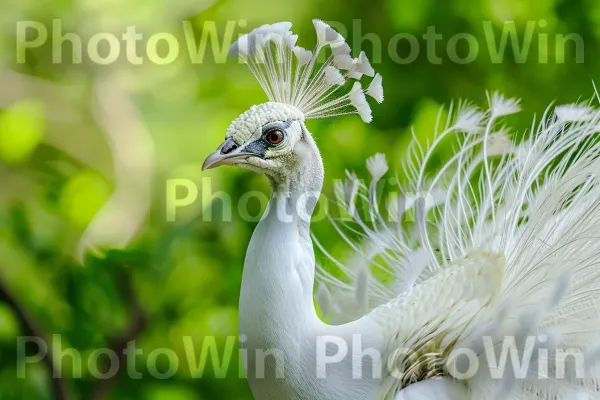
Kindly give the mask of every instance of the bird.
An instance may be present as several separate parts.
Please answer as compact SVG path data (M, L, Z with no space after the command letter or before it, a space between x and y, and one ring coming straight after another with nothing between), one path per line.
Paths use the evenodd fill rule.
M230 47L229 54L240 58L265 92L268 101L251 106L228 126L223 144L203 162L203 170L225 165L244 168L266 176L271 188L269 203L250 240L244 262L239 305L239 331L240 349L250 388L256 400L317 400L600 399L599 339L600 327L600 162L600 114L593 102L550 106L520 139L512 139L504 118L521 110L521 101L496 92L487 94L488 105L482 108L464 100L453 104L437 118L434 138L425 145L413 139L401 164L404 179L396 178L399 190L383 200L377 188L390 168L383 153L365 160L370 177L362 181L353 171L335 185L336 200L345 215L329 218L349 252L343 257L331 255L311 232L311 219L326 179L322 157L305 121L355 114L368 124L372 120L371 103L384 101L383 80L362 50L356 58L344 37L322 20L313 20L318 42L312 51L299 46L290 21L263 25L242 36ZM436 151L451 147L452 157L435 167ZM317 247L326 261L314 255Z

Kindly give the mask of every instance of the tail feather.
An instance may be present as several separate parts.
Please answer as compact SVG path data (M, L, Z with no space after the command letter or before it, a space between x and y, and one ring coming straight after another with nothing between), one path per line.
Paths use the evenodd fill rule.
M518 111L519 101L493 94L487 111L462 103L437 133L431 145L423 149L418 142L412 143L405 171L409 179L403 195L392 200L381 212L374 197L376 181L385 170L381 158L370 160L370 167L378 173L372 185L361 184L354 175L348 175L358 194L344 204L353 221L336 224L340 233L349 225L360 234L343 236L354 249L349 263L336 262L345 278L321 268L320 274L331 287L332 301L340 303L329 310L351 309L355 312L331 317L342 322L360 317L352 303L356 297L351 292L357 287L367 288L367 309L360 309L363 314L432 277L472 251L484 251L505 254L507 264L499 293L486 311L464 329L457 346L471 346L485 331L499 341L504 336L555 338L552 344L542 345L525 380L513 382L511 399L557 399L587 396L591 399L600 398L600 370L593 365L598 359L598 341L600 330L600 112L589 104L549 108L527 138L513 145L504 130L497 129L503 116ZM428 176L432 154L450 138L458 140L457 152L432 176ZM487 376L480 376L473 381L473 398L495 398L486 394L506 388L507 381L494 382ZM587 362L584 376L579 376L576 357L563 361L565 348L584 354ZM365 197L370 205L367 217L362 217L355 203ZM355 285L365 267L374 272L364 285ZM548 364L548 372L561 375L540 380L539 367ZM524 342L519 344L520 352L524 351ZM555 370L564 366L569 371Z

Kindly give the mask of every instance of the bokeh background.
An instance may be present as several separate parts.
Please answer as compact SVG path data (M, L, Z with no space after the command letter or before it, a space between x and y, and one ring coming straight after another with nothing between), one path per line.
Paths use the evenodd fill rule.
M2 0L0 20L0 399L119 399L174 400L252 399L245 380L238 376L238 359L234 355L224 377L208 363L201 377L190 374L189 357L198 357L205 337L214 337L221 354L237 331L237 306L244 252L257 219L243 218L235 210L236 200L252 189L268 195L267 179L230 167L201 172L202 160L218 146L230 121L250 106L266 100L257 83L234 59L223 63L220 49L228 45L227 23L234 24L236 36L262 24L283 20L292 21L303 45L310 48L315 40L311 18L320 18L346 28L349 43L362 34L381 42L383 50L373 63L384 78L386 102L373 107L374 123L365 126L357 116L308 123L323 154L327 173L325 195L333 195L333 181L350 168L364 174L366 157L381 151L392 165L399 166L413 128L420 141L432 135L439 106L461 98L485 105L487 90L498 90L509 96L521 97L524 111L512 119L516 138L550 102L572 102L593 97L592 81L599 77L600 3L594 0L427 0L408 2L393 0L362 1L354 0L188 0L172 2L165 0ZM90 62L84 53L82 63L72 62L72 44L62 44L63 60L57 63L52 23L60 19L63 31L77 33L85 43L94 33L107 32L120 36L131 25L146 36L167 31L180 39L180 55L173 63L132 65L123 54L116 62L104 66ZM27 366L24 379L17 379L18 336L39 336L56 345L59 338L61 347L78 349L84 366L73 374L73 356L54 354L54 362L62 361L61 379L50 379L50 358ZM128 376L123 357L120 372L112 379L97 380L86 366L95 349L109 348L121 353L132 339L143 354L136 357L141 380ZM507 21L514 21L521 39L529 23L536 26L525 62L517 62L512 48L508 45L503 63L491 63L483 22L489 21L498 41ZM48 43L24 53L25 63L17 63L17 21L37 21L48 28ZM167 210L168 181L183 178L198 188L198 199L172 216ZM456 33L471 33L479 42L479 55L468 65L452 62L445 47ZM156 379L146 368L149 353L158 348L170 348L180 364L171 379ZM417 37L421 49L413 62L401 64L388 55L389 40L400 32ZM202 60L189 62L182 23L186 21L198 41L215 27ZM436 47L441 64L430 62L422 36L430 25L442 36ZM325 220L313 225L323 244L335 253L341 243ZM557 52L555 34L578 34L584 43L584 59L578 59L573 42ZM223 201L211 195L219 191L229 194L235 208L230 219L222 219ZM169 370L167 355L154 359L159 373ZM259 216L263 203L251 200L248 205L249 215ZM406 58L410 49L404 39L393 51ZM186 353L183 337L191 337L194 352ZM362 49L372 55L374 42L365 39ZM466 55L466 47L458 45L458 55ZM35 354L36 347L29 345L26 354ZM174 194L185 197L185 187Z

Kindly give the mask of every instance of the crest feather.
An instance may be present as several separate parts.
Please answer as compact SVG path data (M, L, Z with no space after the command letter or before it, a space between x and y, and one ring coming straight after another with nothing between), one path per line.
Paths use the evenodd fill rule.
M342 85L346 82L344 77L338 69L333 66L328 66L326 67L325 68L325 73L327 82L332 85Z
M359 82L355 82L350 93L350 100L351 104L355 107L358 113L364 122L370 123L372 119L371 110L368 104L363 90Z
M370 84L367 90L367 94L375 99L378 103L382 103L384 99L384 96L382 82L382 78L380 74L376 74L374 78Z
M317 19L313 21L317 37L317 45L313 52L296 45L298 38L291 30L292 22L281 22L263 25L238 39L231 47L229 53L244 61L261 86L270 101L290 105L301 112L305 118L324 118L348 114L359 114L363 121L368 122L372 120L371 108L366 100L365 93L379 102L383 101L382 77L375 72L365 53L361 51L357 59L352 59L350 46L346 42L343 36L321 20ZM359 82L364 76L374 77L366 91ZM321 62L319 56L322 51L329 53L325 62ZM345 85L349 78L357 80L353 86Z
M370 76L374 76L375 72L370 63L364 51L362 51L357 59L356 64L357 71L365 75Z

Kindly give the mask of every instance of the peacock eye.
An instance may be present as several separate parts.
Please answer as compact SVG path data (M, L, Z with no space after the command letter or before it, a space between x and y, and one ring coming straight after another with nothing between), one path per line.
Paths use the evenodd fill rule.
M278 129L272 129L265 134L265 138L267 142L271 144L276 145L280 144L283 140L284 139L284 135L282 131Z

